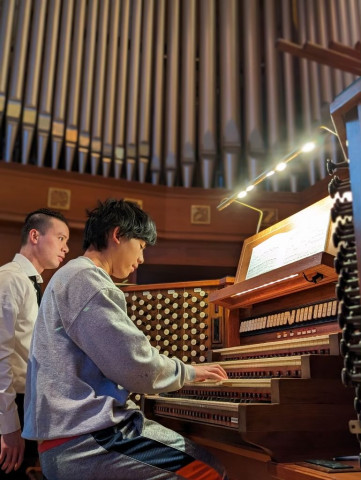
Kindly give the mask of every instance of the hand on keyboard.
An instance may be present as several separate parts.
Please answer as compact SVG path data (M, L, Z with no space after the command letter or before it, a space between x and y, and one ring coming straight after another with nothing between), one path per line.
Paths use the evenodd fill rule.
M196 373L194 380L195 381L212 380L217 381L228 380L227 374L221 366L217 364L211 364L209 365L205 364L200 365L193 365Z

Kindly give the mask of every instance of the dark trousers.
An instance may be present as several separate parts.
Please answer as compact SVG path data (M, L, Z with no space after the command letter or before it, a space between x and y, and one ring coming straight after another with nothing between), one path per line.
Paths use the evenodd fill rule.
M29 480L29 478L25 473L27 468L31 466L39 465L38 459L37 442L25 440L25 449L24 460L19 470L8 473L10 474L5 474L3 470L2 471L0 467L0 479L13 480ZM23 429L24 417L24 394L17 394L16 400L21 426Z

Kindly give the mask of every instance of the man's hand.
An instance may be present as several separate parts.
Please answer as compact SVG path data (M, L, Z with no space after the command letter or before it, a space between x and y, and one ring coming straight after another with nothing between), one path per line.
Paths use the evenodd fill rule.
M25 447L25 442L21 435L21 429L11 433L1 435L1 445L0 462L1 468L7 474L14 470L15 471L19 469L23 460Z
M199 364L195 365L191 365L194 367L196 373L195 377L193 381L213 380L220 381L228 379L227 374L221 366L217 364L213 364L209 365L205 364L200 365Z

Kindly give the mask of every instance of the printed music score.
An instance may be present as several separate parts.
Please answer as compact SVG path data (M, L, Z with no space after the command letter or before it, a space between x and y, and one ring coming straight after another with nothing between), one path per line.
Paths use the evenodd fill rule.
M328 237L330 225L330 210L322 208L312 213L308 208L297 214L297 220L293 225L293 229L275 234L266 239L261 243L253 247L249 264L246 276L246 280L316 254L325 250L327 237Z

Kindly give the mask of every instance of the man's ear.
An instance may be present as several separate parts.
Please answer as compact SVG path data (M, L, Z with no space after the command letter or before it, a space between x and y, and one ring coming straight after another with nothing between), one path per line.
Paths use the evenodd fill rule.
M119 235L119 232L120 228L118 225L117 228L116 226L112 232L111 237L111 239L117 244L121 243L120 242L119 237L118 239Z
M32 244L36 244L38 243L38 239L40 235L39 231L35 229L30 229L28 237L29 239Z

